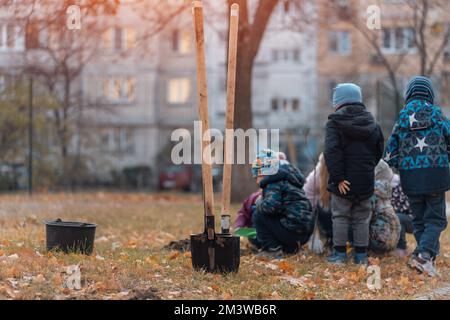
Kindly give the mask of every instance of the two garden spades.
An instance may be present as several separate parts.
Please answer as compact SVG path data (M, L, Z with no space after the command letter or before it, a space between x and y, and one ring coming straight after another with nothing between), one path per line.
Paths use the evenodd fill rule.
M201 148L204 213L205 229L203 233L191 235L192 266L197 270L204 270L210 272L238 272L240 260L240 238L230 234L230 217L229 213L231 184L231 171L233 140L232 130L226 130L225 139L223 175L222 210L222 228L221 233L215 233L214 199L211 160L211 152L204 152L206 147L210 144L206 73L203 9L201 1L193 1L193 17L196 41L197 67L197 85L199 104L199 114L202 125L202 143ZM238 30L239 8L238 4L232 4L230 12L229 44L228 53L227 96L226 129L233 129L235 86Z

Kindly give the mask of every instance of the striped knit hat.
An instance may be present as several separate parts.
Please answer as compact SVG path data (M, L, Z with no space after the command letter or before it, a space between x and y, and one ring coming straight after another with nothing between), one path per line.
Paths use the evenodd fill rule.
M405 94L405 98L406 102L412 99L422 99L427 101L433 103L435 98L435 94L431 80L429 78L421 76L414 76L409 82Z

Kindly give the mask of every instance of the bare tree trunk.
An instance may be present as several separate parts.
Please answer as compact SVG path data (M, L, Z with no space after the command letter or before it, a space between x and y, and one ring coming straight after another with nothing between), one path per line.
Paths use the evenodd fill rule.
M279 0L259 0L252 23L249 20L249 11L248 0L228 0L229 7L232 2L237 2L240 7L240 22L238 38L237 67L236 93L235 102L235 113L234 118L235 128L246 130L252 127L253 120L252 117L252 73L254 62L260 46L263 37L268 25L271 16ZM231 200L233 202L240 202L257 189L255 182L251 175L251 166L248 164L244 165L237 165L233 166ZM248 159L249 151L246 147L246 162L253 161L253 159Z
M243 129L244 131L252 127L251 91L252 87L252 69L253 61L247 56L242 54L243 49L240 55L238 50L237 74L236 87L235 110L234 121L236 129ZM256 191L257 188L251 174L251 166L247 164L239 164L233 166L232 173L232 182L231 201L236 202L241 202L250 194ZM248 148L246 148L246 159L251 161L254 159L248 159Z

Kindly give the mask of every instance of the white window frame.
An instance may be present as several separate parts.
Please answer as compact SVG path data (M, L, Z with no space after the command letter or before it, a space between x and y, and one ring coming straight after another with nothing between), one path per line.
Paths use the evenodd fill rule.
M328 48L330 53L337 55L346 56L351 55L352 51L352 35L350 31L344 30L330 30L328 34ZM332 36L336 38L336 44L337 48L335 49L334 50L331 46L331 40ZM347 48L345 48L345 41L347 41Z
M134 154L136 149L135 133L135 129L130 127L112 127L103 129L102 135L107 139L106 144L102 143L105 141L100 141L101 144L104 151L113 154Z
M2 21L4 22L0 22L0 52L20 52L25 50L25 41L24 30L19 26L7 21ZM13 27L13 45L8 47L8 29L9 25Z
M184 28L177 28L179 29L174 29L172 32L172 48L171 48L174 53L181 55L187 55L192 53L193 51L192 38L190 29ZM176 41L176 48L173 47L173 41ZM176 39L173 38L176 36Z
M103 78L102 85L102 97L110 103L117 104L130 104L135 102L136 98L136 92L137 82L136 77L132 76L113 76L115 75ZM119 96L114 98L115 92L115 86L117 82L119 85ZM128 87L129 83L132 86Z
M102 39L102 47L107 50L114 51L122 51L131 49L135 48L137 39L137 32L136 28L129 26L112 26L107 28L104 33ZM120 47L116 49L116 36L117 32L121 32Z
M189 102L192 92L192 88L191 79L187 77L176 77L168 79L167 83L166 102L171 105L183 105ZM175 90L176 92L172 91Z
M410 27L399 27L395 28L389 28L383 29L381 41L381 48L383 53L390 54L415 53L417 49L414 45L412 47L408 47L408 37L414 37L414 30ZM397 40L396 31L400 28L402 32L403 44L399 49L397 46ZM389 37L389 47L385 47L385 36L388 31Z

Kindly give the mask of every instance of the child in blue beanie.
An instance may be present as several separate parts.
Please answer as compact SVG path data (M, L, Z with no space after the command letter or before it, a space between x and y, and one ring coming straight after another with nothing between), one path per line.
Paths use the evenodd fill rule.
M439 106L434 105L435 93L430 79L420 76L412 78L409 82L405 94L405 105L401 111L392 133L387 143L385 158L389 165L399 170L402 188L408 197L413 217L413 231L417 244L408 265L419 272L433 276L437 275L435 259L439 252L439 241L440 235L447 225L445 192L449 190L450 180L449 162L450 134L450 124L448 120L442 113Z
M360 87L351 83L344 83L337 86L334 91L333 98L333 105L336 111L330 115L326 127L326 133L324 157L329 173L329 180L328 189L331 193L331 206L333 225L333 252L328 258L329 263L340 264L347 262L346 246L348 239L348 230L351 229L353 234L353 244L355 249L354 262L358 264L368 264L367 250L369 243L369 227L371 215L371 204L370 199L374 192L374 170L383 154L384 140L381 130L371 113L367 111L362 101L362 95Z

